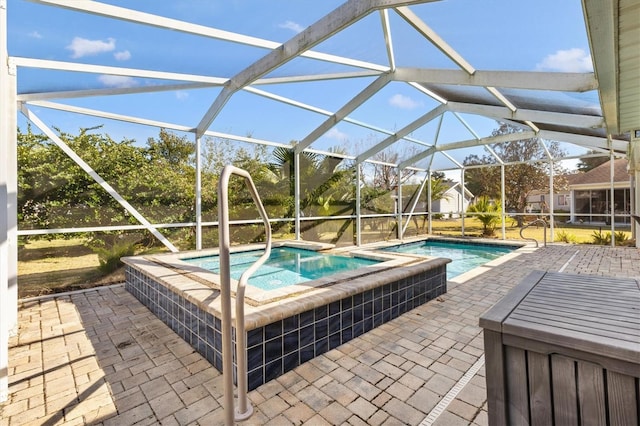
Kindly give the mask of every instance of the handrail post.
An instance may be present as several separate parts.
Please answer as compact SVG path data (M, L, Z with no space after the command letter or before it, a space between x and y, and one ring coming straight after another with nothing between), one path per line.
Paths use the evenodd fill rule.
M537 248L538 246L538 241L534 238L528 238L524 237L522 233L525 229L534 224L538 223L542 223L544 228L543 235L544 247L546 247L547 243L547 222L543 219L537 219L527 224L520 229L520 233L519 233L521 238L527 240L531 240L535 242Z
M227 164L222 171L218 186L219 237L220 291L222 314L221 326L222 330L222 349L224 397L224 411L225 425L230 426L236 421L244 421L254 413L247 396L247 381L246 336L244 320L244 296L246 284L250 276L269 258L271 250L271 230L267 214L261 202L256 188L248 172ZM245 178L246 183L265 225L266 246L265 253L241 275L236 291L236 351L237 357L238 407L234 415L233 386L232 319L231 315L230 262L229 212L228 203L228 185L231 174L235 174Z

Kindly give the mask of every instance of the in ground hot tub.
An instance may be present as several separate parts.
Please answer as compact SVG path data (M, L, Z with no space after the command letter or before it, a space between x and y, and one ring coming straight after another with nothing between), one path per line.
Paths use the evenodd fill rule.
M327 267L322 275L273 289L255 287L250 279L246 289L245 323L247 336L248 383L249 390L269 381L305 362L338 346L446 292L446 259L355 250L347 255L360 260L350 262L343 251L338 254L321 245L296 242L274 244L274 252L294 252L304 265L304 259L311 259L318 264L344 261L351 266L338 272L336 266ZM126 289L146 306L218 369L222 370L221 304L219 286L220 278L214 270L205 270L192 261L207 255L217 256L217 249L196 252L123 258L126 265ZM253 245L233 249L231 256L238 259L262 246ZM232 278L231 287L233 297L237 280ZM317 255L338 257L329 261Z

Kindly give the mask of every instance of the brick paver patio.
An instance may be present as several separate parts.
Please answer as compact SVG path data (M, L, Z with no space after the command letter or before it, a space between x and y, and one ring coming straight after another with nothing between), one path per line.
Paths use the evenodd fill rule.
M515 258L486 269L464 282L450 284L448 293L321 356L250 392L255 414L245 425L428 425L487 425L485 377L482 366L454 398L447 395L483 355L482 331L478 326L478 317L533 269L640 278L640 249L593 246L554 245L536 250L527 250ZM223 423L222 376L197 353L120 286L112 286L68 295L23 301L19 313L19 334L10 341L10 400L0 406L0 425L102 424L107 425L215 425Z

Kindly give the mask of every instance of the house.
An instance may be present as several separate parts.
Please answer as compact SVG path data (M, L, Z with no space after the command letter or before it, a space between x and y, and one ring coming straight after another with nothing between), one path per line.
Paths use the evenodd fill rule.
M565 175L561 178L566 179L566 189L554 193L553 207L555 212L560 214L565 213L567 221L585 223L603 223L607 224L610 222L611 188L610 178L611 174L611 164L610 160L584 173L576 173ZM615 159L614 163L613 186L614 191L613 199L615 222L621 224L630 224L630 207L631 203L630 184L630 176L627 171L627 159ZM527 199L528 209L533 212L539 212L549 208L549 194L546 190L532 192Z
M569 185L570 196L572 201L570 213L572 222L603 222L608 223L610 219L610 206L613 205L615 223L630 223L630 208L631 204L630 183L630 176L627 170L628 159L615 159L613 166L614 171L613 178L613 200L611 200L610 166L611 162L606 162L587 172L578 174L571 178Z
M526 213L534 213L547 212L550 204L549 199L549 194L548 190L533 190L527 198ZM570 201L571 199L569 190L560 190L553 194L554 198L553 200L554 212L562 214L563 213L569 214L570 210ZM564 177L570 176L568 175Z
M465 212L467 209L474 196L466 187L462 191L462 186L459 182L446 181L442 182L449 187L444 193L443 198L438 200L432 200L432 211L435 213L441 213L446 215L447 217L456 218L460 217L460 212Z

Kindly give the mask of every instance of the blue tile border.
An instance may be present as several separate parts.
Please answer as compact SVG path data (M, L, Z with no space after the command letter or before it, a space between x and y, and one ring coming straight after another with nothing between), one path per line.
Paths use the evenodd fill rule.
M251 390L279 376L303 363L359 336L441 295L446 293L446 265L441 265L417 273L309 310L252 330L247 331L248 387ZM170 289L150 275L126 264L125 273L126 279L125 288L160 319L204 357L218 370L222 372L222 343L221 320ZM234 371L236 366L234 353Z

